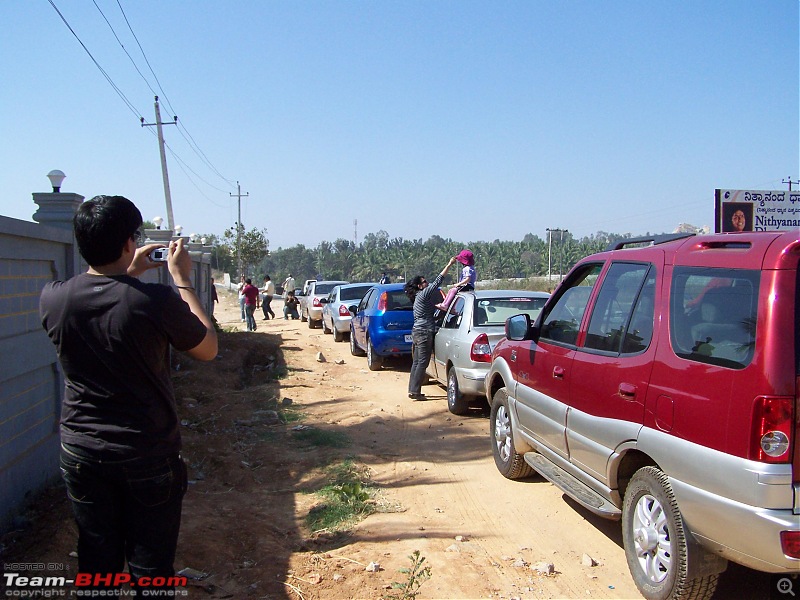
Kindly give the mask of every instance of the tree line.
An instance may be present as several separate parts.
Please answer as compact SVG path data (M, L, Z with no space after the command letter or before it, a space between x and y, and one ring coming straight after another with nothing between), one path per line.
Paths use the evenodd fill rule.
M259 283L267 273L279 285L290 272L299 284L306 279L319 279L376 282L384 272L394 281L403 281L420 274L431 277L438 273L449 258L465 247L474 253L479 280L510 280L549 276L556 280L583 257L603 250L613 241L632 237L631 234L615 234L601 231L579 239L566 231L541 238L528 232L521 241L484 241L462 242L434 235L426 240L393 238L384 230L367 234L359 244L340 238L332 242L324 240L312 249L302 244L270 251L266 229L246 229L241 225L241 256L244 274ZM212 269L230 273L236 281L238 266L236 231L235 225L219 237L209 233L204 236L212 245Z

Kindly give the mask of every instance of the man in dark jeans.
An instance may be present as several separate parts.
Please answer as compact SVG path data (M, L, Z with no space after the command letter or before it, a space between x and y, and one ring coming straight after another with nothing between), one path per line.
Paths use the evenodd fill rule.
M408 391L408 397L414 400L425 400L426 396L421 393L421 387L433 350L435 330L434 312L436 303L441 301L442 296L439 290L442 280L451 266L456 262L456 258L452 256L448 263L437 277L430 283L422 276L416 276L404 286L404 292L413 300L413 307L414 323L412 329L412 363L409 380Z
M169 366L170 346L200 360L212 360L217 352L217 337L211 319L206 315L191 283L192 262L182 240L170 242L167 266L178 292L165 285L142 283L137 277L149 269L165 264L151 261L148 254L163 243L138 247L142 217L135 205L121 196L98 196L82 204L74 216L74 231L79 251L89 265L88 271L65 281L54 281L45 286L40 297L40 313L45 330L55 345L66 383L61 416L61 469L79 533L78 554L79 572L103 575L123 572L126 560L131 579L172 577L180 522L182 498L186 490L186 470L180 455L181 441ZM148 588L167 596L171 590Z

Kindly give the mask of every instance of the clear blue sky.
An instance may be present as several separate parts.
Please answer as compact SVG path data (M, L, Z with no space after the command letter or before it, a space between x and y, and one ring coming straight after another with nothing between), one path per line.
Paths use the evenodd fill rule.
M359 238L384 228L392 238L425 239L435 234L463 241L520 239L528 232L544 238L546 228L567 228L579 237L600 231L639 233L671 231L681 222L713 226L713 189L787 189L781 179L800 177L800 80L797 0L644 1L453 1L118 0L161 86L155 80L115 0L52 0L79 38L133 108L119 97L48 0L6 0L0 3L1 146L0 150L1 214L29 221L35 209L30 193L50 190L45 174L56 167L67 174L62 190L84 195L121 194L135 201L146 219L166 214L155 128L141 128L138 117L154 122L153 89L162 97L162 118L176 114L183 127L167 126L168 162L175 219L187 232L219 233L236 222L236 180L243 186L242 220L247 228L267 228L272 248L354 237L355 218ZM114 31L149 83L141 77L115 38ZM195 141L206 160L193 150L188 140Z

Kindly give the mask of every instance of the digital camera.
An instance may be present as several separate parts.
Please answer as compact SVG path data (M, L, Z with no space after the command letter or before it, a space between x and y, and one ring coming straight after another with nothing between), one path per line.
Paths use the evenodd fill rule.
M160 262L164 262L168 261L169 255L169 248L165 247L153 249L149 256L151 261Z

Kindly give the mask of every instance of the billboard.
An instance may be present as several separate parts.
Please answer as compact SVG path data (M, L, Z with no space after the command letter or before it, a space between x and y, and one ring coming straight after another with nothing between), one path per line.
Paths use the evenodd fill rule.
M773 231L800 228L800 190L788 191L747 190L731 190L715 189L715 232L756 231Z

